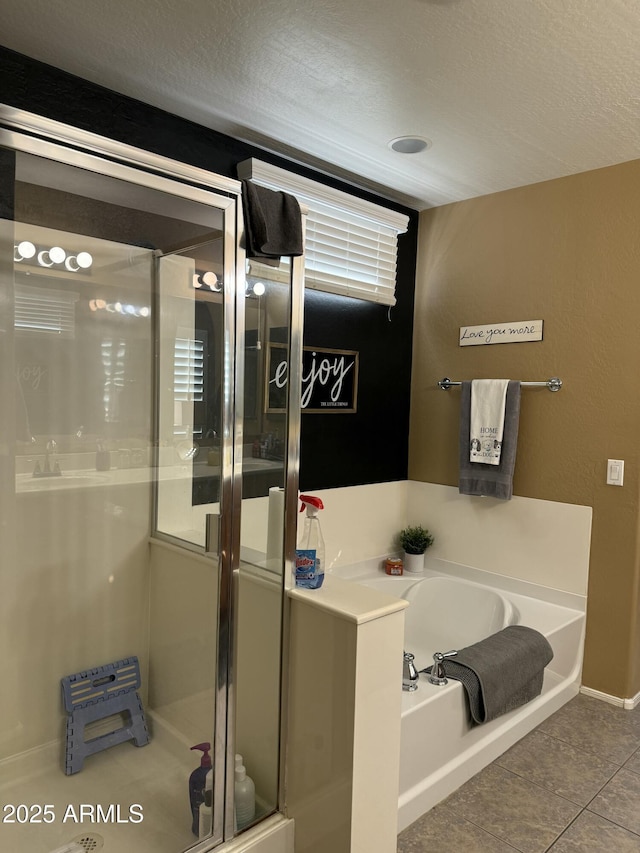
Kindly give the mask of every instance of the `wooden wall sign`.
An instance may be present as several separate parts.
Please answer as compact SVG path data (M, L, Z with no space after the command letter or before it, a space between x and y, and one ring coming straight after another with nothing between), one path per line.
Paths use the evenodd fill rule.
M459 346L465 346L512 343L538 341L543 340L543 320L526 321L460 327Z
M303 412L316 413L355 413L357 409L357 395L359 356L358 351L351 351L304 347L303 352L302 383L302 395L301 402ZM283 344L269 343L267 355L266 388L266 413L284 412L286 403L286 388L288 376L287 349Z

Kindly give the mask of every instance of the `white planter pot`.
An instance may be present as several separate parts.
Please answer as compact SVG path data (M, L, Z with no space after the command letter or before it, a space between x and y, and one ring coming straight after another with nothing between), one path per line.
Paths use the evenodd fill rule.
M403 560L404 571L411 573L422 573L424 568L424 554L409 554L404 551Z

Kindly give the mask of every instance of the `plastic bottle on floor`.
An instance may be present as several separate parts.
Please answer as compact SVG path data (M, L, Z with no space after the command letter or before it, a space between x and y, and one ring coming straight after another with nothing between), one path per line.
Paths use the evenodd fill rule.
M237 829L241 830L249 824L255 818L255 786L252 780L246 773L246 768L242 765L237 765L235 769L235 812L237 824Z

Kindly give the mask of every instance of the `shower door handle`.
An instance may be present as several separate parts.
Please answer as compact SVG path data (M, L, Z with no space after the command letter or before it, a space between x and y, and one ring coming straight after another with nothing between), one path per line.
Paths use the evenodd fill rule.
M206 513L205 540L205 553L209 553L220 554L220 513Z

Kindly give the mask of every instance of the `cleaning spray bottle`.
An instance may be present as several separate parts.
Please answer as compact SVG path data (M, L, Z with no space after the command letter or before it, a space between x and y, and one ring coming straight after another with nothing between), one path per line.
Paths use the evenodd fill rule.
M192 816L192 832L197 838L199 834L199 812L201 804L204 802L204 792L207 782L207 775L211 771L212 765L211 758L209 752L212 746L208 741L191 747L192 750L201 750L203 753L201 760L200 766L193 770L189 778L189 797Z
M297 587L309 589L317 589L321 587L324 579L325 553L324 544L317 511L324 509L321 499L315 496L300 495L302 513L306 507L306 515L296 551L295 568L295 582Z

